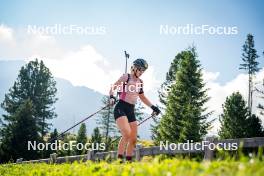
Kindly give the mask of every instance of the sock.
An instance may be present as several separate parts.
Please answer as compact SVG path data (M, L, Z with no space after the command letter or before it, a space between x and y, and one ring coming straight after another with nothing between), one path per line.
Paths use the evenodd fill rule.
M126 156L126 161L132 161L132 156Z
M118 154L117 158L119 159L123 159L123 155L122 154Z

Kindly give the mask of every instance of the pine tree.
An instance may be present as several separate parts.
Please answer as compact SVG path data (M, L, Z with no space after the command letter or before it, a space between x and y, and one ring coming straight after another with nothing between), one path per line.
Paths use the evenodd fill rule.
M262 84L261 88L256 88L257 93L260 95L259 98L264 99L264 79L262 80ZM257 107L260 111L260 115L264 116L264 105L260 103L259 103ZM262 53L263 55L264 57L264 52Z
M57 129L55 127L54 131L50 134L50 139L57 139L58 135L59 135Z
M77 139L76 140L77 144L82 143L83 145L84 146L87 142L86 126L85 123L82 123L78 131ZM76 150L76 153L79 154L83 154L85 153L85 149L83 150Z
M249 115L248 108L246 107L246 103L243 98L241 94L239 92L235 92L237 93L233 93L230 97L227 97L225 102L223 106L223 112L220 116L220 123L221 125L219 133L220 138L239 138L248 137L247 132L248 128L248 124L247 119Z
M176 74L181 57L182 59L181 55L177 54L171 63L169 70L166 74L166 80L162 83L160 88L158 91L159 96L159 100L162 105L166 107L167 103L167 99L169 92L171 89L172 84L174 84L176 79ZM158 131L160 127L159 128L160 121L158 118L154 118L154 122L155 123L151 124L151 130L152 136L151 134L151 139L154 140L154 144L158 145L158 143L161 139L161 136L159 135L159 131ZM164 109L164 107L159 107L162 109Z
M204 84L202 78L201 67L197 58L196 49L193 47L189 49L180 53L176 56L179 60L176 75L175 74L176 79L175 83L171 85L171 89L168 95L167 99L166 110L158 126L157 133L158 139L154 140L160 140L172 142L184 142L187 140L200 141L202 137L206 134L211 122L207 122L207 118L212 113L204 113L208 109L203 106L209 99L207 95L206 96L207 89L204 88Z
M252 100L253 90L253 77L259 70L258 66L259 64L256 60L259 56L257 55L257 51L254 47L254 38L252 34L248 34L247 37L245 44L243 46L243 50L242 57L243 63L241 64L239 69L243 69L247 71L248 77L248 107L250 115L252 111L252 106L253 98Z
M103 142L103 138L101 134L100 135L100 131L98 127L96 127L95 129L94 127L93 134L92 132L90 143L97 144L99 144ZM94 151L97 152L97 150Z
M142 102L138 100L136 104L135 105L135 115L138 122L141 122L139 121L143 120L144 116L144 112L143 112L145 108L142 104Z
M166 80L161 84L161 88L158 91L159 95L159 99L162 105L163 104L165 107L166 105L168 93L171 88L171 85L175 82L176 78L176 73L178 69L178 65L180 61L181 57L180 55L176 55L171 64L169 70L166 74Z
M53 78L51 73L48 68L44 65L43 61L38 62L37 58L35 61L31 61L20 69L19 74L13 86L5 96L4 100L0 106L8 113L3 115L4 119L3 121L11 122L17 119L13 119L12 117L20 105L24 103L27 99L31 100L33 108L33 115L36 119L36 122L38 129L39 134L40 132L42 139L49 129L50 124L46 121L52 119L56 116L53 105L57 100L56 95L57 90L55 86L57 84Z
M159 142L162 140L159 129L160 129L160 118L159 120L156 116L155 118L153 118L154 123L150 125L151 131L151 139L153 140L154 144L155 145L159 145Z
M51 132L49 137L48 140L45 141L49 141L51 143L57 142L55 141L60 139L57 139L58 135L59 135L57 129L56 128L52 131L54 132ZM50 154L59 152L56 150L52 150L51 148L47 148L49 149L44 151L43 152L44 157L49 157L50 155Z
M264 131L262 126L261 121L255 114L249 114L248 107L246 107L246 103L242 96L239 92L236 92L226 99L225 103L223 106L223 114L220 115L220 119L221 127L219 132L219 136L222 138L234 138L253 137L260 137L264 136Z
M95 127L91 136L91 143L101 143L102 141L102 134L101 136L100 131L98 127L96 127L96 129Z
M264 89L263 91L264 85L264 80L263 78L262 89L260 89L256 88L256 90L259 94L260 95L259 98L264 99ZM257 107L260 111L260 114L263 115L264 115L264 108L263 104L259 103Z
M1 130L2 137L0 149L0 161L2 162L6 162L10 160L11 159L15 160L18 158L22 158L27 160L31 159L35 159L39 157L39 151L31 149L32 150L28 150L28 142L35 143L33 142L39 143L40 141L35 120L36 120L33 115L33 110L34 112L33 106L31 100L28 99L18 107L16 112L11 116L9 117L13 119L13 120L8 123L4 124L3 123L3 128Z
M254 114L252 114L250 118L247 119L248 125L247 131L248 135L248 137L264 137L264 130L262 126L262 122L261 119Z
M112 135L116 135L117 131L117 127L115 123L114 115L113 111L114 107L109 106L109 107L105 109L100 112L100 116L98 120L97 118L97 123L102 133L105 138L105 139ZM102 99L103 106L107 106L109 103L109 98L108 96L104 96Z

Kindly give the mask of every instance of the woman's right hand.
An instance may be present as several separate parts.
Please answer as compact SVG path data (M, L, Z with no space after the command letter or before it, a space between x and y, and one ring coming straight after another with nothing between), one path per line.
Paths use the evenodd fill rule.
M116 102L117 101L115 97L112 95L110 95L109 104L111 106L113 106Z

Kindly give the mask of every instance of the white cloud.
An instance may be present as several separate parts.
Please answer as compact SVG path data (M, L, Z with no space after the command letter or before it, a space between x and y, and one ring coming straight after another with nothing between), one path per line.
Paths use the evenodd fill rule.
M203 70L202 72L203 76L203 80L206 82L207 82L211 81L210 82L217 80L218 76L219 78L220 73L218 72L210 72Z
M2 24L0 26L0 41L5 42L13 42L13 29Z
M62 59L50 59L37 55L35 55L27 59L27 61L32 60L35 58L41 58L47 66L56 77L63 78L68 80L75 86L85 86L92 89L104 94L107 94L110 88L111 84L115 82L123 73L119 70L113 70L110 65L108 60L99 53L98 53L94 47L90 45L82 46L78 51L72 51L65 54ZM147 91L154 91L157 86L158 88L159 83L154 76L154 67L150 66L148 70L143 74L142 78L144 81L144 89L147 93Z
M55 59L59 59L63 57L64 53L64 51L57 42L54 36L47 36L39 34L29 35L22 33L22 36L16 33L15 34L13 29L5 26L1 29L1 25L0 28L0 59L3 60L15 60L19 59L24 60L24 58L27 58L32 56L33 55L40 55L47 58Z
M41 58L47 66L56 77L63 78L68 80L75 86L85 86L92 89L105 94L109 91L111 83L113 83L114 79L118 79L118 78L122 73L118 70L112 70L106 58L105 58L99 53L98 53L94 47L90 45L82 46L78 51L65 52L64 56L60 59L50 59L41 57ZM35 56L29 58L30 61L35 58Z
M42 59L47 66L51 71L55 77L63 78L70 81L73 85L78 86L85 86L101 93L107 94L110 88L111 84L119 78L122 74L121 69L116 70L112 69L110 60L103 56L91 45L86 45L82 46L76 51L69 50L63 49L60 45L56 40L54 36L49 36L38 34L33 34L24 36L20 36L16 38L14 35L13 29L6 26L4 26L2 32L7 34L4 35L11 40L16 41L17 45L16 47L12 46L0 49L1 51L0 58L8 59L13 58L15 59L20 58L22 59L27 58L26 61L32 60L36 58ZM157 87L159 82L155 79L154 74L154 67L150 66L150 67L143 76L145 91L153 91ZM0 38L0 42L4 40L3 38Z

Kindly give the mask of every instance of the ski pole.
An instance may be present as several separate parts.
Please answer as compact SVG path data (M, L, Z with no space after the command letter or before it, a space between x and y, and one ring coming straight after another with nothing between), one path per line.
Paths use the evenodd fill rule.
M79 122L75 124L61 133L56 137L52 138L53 139L48 140L48 142L52 142L54 140L59 138L65 134L67 132L80 124L85 121L92 117L101 111L109 106L109 104L104 107L100 109L94 113L85 118Z
M127 73L127 59L129 58L129 54L125 51L124 50L126 60L125 69L125 73Z

